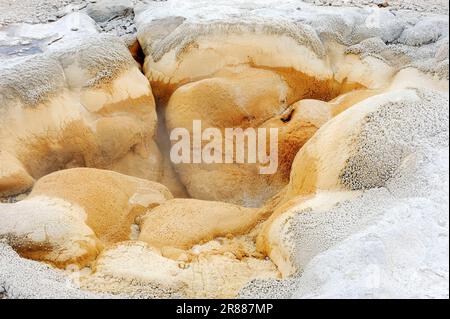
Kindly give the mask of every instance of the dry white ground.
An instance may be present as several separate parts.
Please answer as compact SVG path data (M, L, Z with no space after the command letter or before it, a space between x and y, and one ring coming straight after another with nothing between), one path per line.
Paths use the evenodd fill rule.
M0 26L15 23L25 22L30 23L43 23L53 21L62 15L69 4L73 10L84 9L88 3L97 1L95 0L0 0ZM438 13L443 14L448 14L449 10L449 3L445 0L389 0L388 3L393 10L409 10ZM363 6L376 4L386 2L383 0L306 0L305 2L313 3L317 5L332 6ZM149 2L155 0L136 0L133 2Z

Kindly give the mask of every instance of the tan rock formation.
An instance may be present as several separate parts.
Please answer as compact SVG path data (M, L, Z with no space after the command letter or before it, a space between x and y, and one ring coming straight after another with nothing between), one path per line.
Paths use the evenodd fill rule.
M386 72L374 72L377 61L365 64L357 56L346 55L344 46L322 40L310 26L260 16L241 8L246 16L246 23L233 20L226 12L219 14L219 19L212 21L200 15L188 5L179 4L185 7L185 12L179 12L180 16L169 16L158 8L138 15L138 22L141 26L138 37L146 56L144 70L162 105L167 102L165 113L168 134L175 128L186 128L192 133L193 120L201 120L203 127L226 128L278 128L280 133L279 142L279 168L276 174L269 176L259 174L258 165L250 164L177 164L176 170L191 197L199 199L221 201L258 208L288 184L291 165L296 153L321 125L331 118L357 102L374 94L372 90L363 90L338 98L337 97L355 89L376 89L387 85L393 73L392 69L386 68ZM314 100L318 102L302 102L301 116L294 116L300 100ZM243 190L227 185L240 184ZM365 76L369 73L374 73L370 80ZM313 110L316 104L319 110Z
M327 213L339 204L356 198L366 190L385 187L389 180L395 176L410 152L420 147L423 139L440 139L438 132L445 132L445 124L435 119L444 116L445 111L442 107L449 95L435 93L435 101L430 100L422 90L404 89L377 95L366 99L343 112L322 126L298 153L293 163L289 185L261 209L270 217L263 225L257 239L257 250L271 258L284 276L291 276L314 255L328 247L329 242L323 244L320 239L320 232L310 231L316 227L329 232L327 236L333 238L332 228L327 228L331 217ZM345 226L339 224L343 216L335 216L337 226L336 232L339 236L365 222L362 211L353 214ZM428 112L434 112L435 120L429 121ZM429 126L426 130L422 129L426 122ZM299 235L293 234L294 228ZM403 122L397 121L402 116Z
M0 151L0 193L4 196L8 196L24 192L30 188L33 184L34 180L27 172L21 163L14 157L5 151Z
M87 215L86 223L103 243L108 244L128 240L130 236L130 226L135 223L136 217L141 215L148 209L153 209L173 197L166 187L160 184L109 171L85 168L79 168L56 172L39 179L29 197L44 196L59 198L82 207Z
M248 206L260 206L287 184L292 162L297 152L322 124L332 117L331 106L318 100L303 101L299 104L292 104L306 94L314 96L314 92L305 93L305 86L295 86L286 78L276 72L248 67L224 70L221 75L182 86L171 97L166 110L166 120L168 132L178 128L185 128L192 134L193 120L201 120L202 127L207 128L211 127L220 129L224 137L226 128L277 128L279 133L278 144L278 154L279 169L275 175L261 175L256 164L178 164L176 168L183 183L192 197L201 199L223 201ZM243 190L233 187L237 182ZM209 142L204 140L203 146Z
M385 179L389 176L382 171L388 169L387 163L368 163L363 167L354 168L348 165L350 160L357 151L357 141L367 120L368 115L376 111L381 105L400 99L415 101L414 93L408 90L376 96L362 101L325 124L305 145L297 154L292 165L291 177L289 184L283 192L266 204L261 210L272 216L265 223L257 241L259 250L272 258L280 268L283 274L290 275L295 272L295 268L289 259L291 254L284 243L287 228L286 223L295 213L302 212L320 211L324 207L329 207L343 200L354 196L353 190L360 190L376 186L382 186L382 180L374 181L378 176ZM350 187L345 178L344 170L371 170L374 165L379 167L380 171L374 174L366 174L359 171L360 176L366 178L358 183L355 177L351 181L359 187ZM340 99L344 106L346 100L356 98L348 95ZM340 105L329 110L341 110ZM370 93L362 92L363 97ZM328 194L328 192L339 192Z
M273 279L289 277L304 269L311 260L369 224L377 212L379 198L406 206L404 215L415 212L417 220L431 223L428 234L442 232L441 201L416 192L419 201L404 200L406 178L392 191L389 183L403 173L403 165L413 172L417 153L428 156L422 145L448 147L448 93L442 94L434 90L448 91L448 31L448 18L433 17L424 24L433 32L423 32L412 13L378 11L384 23L372 25L371 9L321 8L293 0L280 5L272 1L243 2L236 0L174 0L166 2L152 2L135 11L139 42L128 42L128 48L117 38L101 35L42 54L1 70L0 85L0 197L31 192L25 199L13 204L0 204L0 239L14 248L21 256L49 263L79 277L82 289L140 297L234 298L253 279L271 279L267 285L290 285ZM182 127L192 134L194 120L201 120L203 128L216 128L224 135L226 128L278 129L278 169L274 175L262 175L257 164L190 163L171 165L169 133ZM392 221L388 215L375 226L375 234L404 244L380 230ZM371 250L371 240L352 240L363 247L355 259L364 259ZM418 221L407 236L424 233ZM420 216L432 205L433 220ZM346 259L338 273L348 275ZM141 72L141 47L146 59ZM371 213L366 213L365 202L371 205ZM335 251L336 257L352 250ZM393 266L405 269L403 261ZM191 196L196 199L172 199ZM261 296L266 290L256 289ZM315 278L309 284L315 287Z
M259 215L257 209L246 208L227 203L205 201L190 199L175 199L166 202L150 211L141 218L139 240L148 243L149 245L160 249L165 247L169 247L181 249L188 249L197 244L208 242L218 237L235 236L247 233L261 220L262 216Z
M155 207L172 197L167 188L160 184L109 171L86 168L78 168L61 171L45 176L36 183L30 195L23 201L13 204L1 204L0 209L0 237L7 239L16 250L24 256L35 259L49 262L60 267L72 263L83 265L94 259L101 249L117 242L129 240L132 233L132 227L136 218L148 209Z
M383 9L379 13L386 25L371 25L371 11L354 11L350 9L337 12L324 8L299 7L298 3L291 1L282 5L270 3L270 12L263 4L244 4L237 1L217 1L213 4L206 0L194 3L189 1L174 0L169 11L167 5L151 3L137 9L138 38L145 55L144 71L156 93L161 106L167 105L166 115L168 132L177 127L191 129L193 120L202 120L206 127L229 127L254 128L268 126L280 128L280 168L274 176L262 176L256 172L256 165L203 165L195 164L177 165L176 169L189 194L195 198L228 202L246 206L259 207L287 184L293 157L319 126L310 124L316 119L305 118L297 123L277 123L280 116L290 117L295 103L301 100L318 100L317 106L329 101L331 109L331 118L353 105L371 96L393 88L398 89L409 86L420 87L438 87L448 91L448 82L427 75L418 80L418 75L406 80L404 66L414 61L428 69L440 59L428 53L416 56L406 51L399 52L386 44L398 39L408 45L415 40L405 41L401 38L402 30L409 29L408 22ZM227 185L232 183L240 185L244 191ZM439 64L439 73L446 73ZM414 36L407 31L403 36Z
M346 175L353 173L344 171L353 169L348 163L358 150L357 146L358 138L369 114L375 112L379 106L399 100L407 100L416 101L417 97L412 90L401 90L379 95L364 100L346 111L326 124L315 135L299 152L294 160L290 183L287 189L287 199L295 196L309 194L319 191L327 191L361 189L365 189L382 186L386 178L383 171L388 170L389 166L382 162L377 163L372 162L367 166L360 168L366 170L373 170L373 174L361 175L365 179L358 180L352 175L351 181L346 179ZM375 165L379 165L380 171L376 172ZM382 159L387 162L389 157Z
M82 207L65 201L61 199L44 196L39 196L12 204L0 204L0 238L4 239L11 246L23 257L50 263L58 267L64 267L69 264L78 264L82 266L91 262L104 247L91 228L86 225L87 214Z
M270 217L262 226L261 232L258 235L256 245L258 251L267 256L276 264L278 269L284 278L294 275L299 270L296 264L292 239L289 235L289 229L293 223L292 219L301 214L307 215L328 210L340 202L354 198L358 195L358 192L347 192L321 192L302 196L298 196L281 204L274 209ZM305 256L310 252L304 251Z
M2 112L0 120L0 143L2 162L0 173L0 185L8 185L8 189L0 186L0 197L23 191L31 187L33 180L60 169L83 166L112 169L132 175L140 176L156 181L162 176L162 161L153 139L156 128L156 116L154 100L150 86L125 46L120 40L109 36L96 36L75 47L47 53L2 71L2 77L0 81L0 97Z

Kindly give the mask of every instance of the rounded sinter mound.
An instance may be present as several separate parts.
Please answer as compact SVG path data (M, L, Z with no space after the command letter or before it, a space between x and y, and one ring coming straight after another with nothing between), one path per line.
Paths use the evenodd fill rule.
M162 2L127 1L116 22L102 20L99 26L81 11L78 15L90 35L81 37L61 26L61 38L47 37L13 26L0 33L0 44L14 35L14 41L26 41L20 37L38 38L46 44L26 57L11 57L0 70L0 298L171 298L178 297L201 298L381 298L448 298L448 146L449 134L448 11L417 12L418 5L381 7L354 0L358 7L334 6L334 1L304 1L171 0ZM273 175L261 175L256 163L174 163L170 157L172 129L183 129L192 134L196 121L225 135L227 128L278 129L278 169ZM134 17L137 39L115 37L95 30L111 30ZM104 0L94 8L103 15L113 14ZM200 145L190 145L191 153ZM40 25L44 33L49 25Z

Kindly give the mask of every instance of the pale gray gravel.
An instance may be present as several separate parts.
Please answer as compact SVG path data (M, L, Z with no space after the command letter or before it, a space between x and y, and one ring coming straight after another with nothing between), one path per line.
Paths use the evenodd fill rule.
M448 14L449 10L449 5L448 1L444 0L376 0L304 0L304 2L312 3L316 5L325 6L356 6L360 7L372 5L378 5L383 6L387 3L387 7L393 10L412 10L412 11L444 14Z
M43 299L104 298L111 297L106 295L95 294L78 289L70 279L60 271L52 268L42 263L17 257L17 253L13 251L11 247L1 242L0 243L0 298L8 298L12 299L16 298L27 299Z
M0 0L0 26L15 23L25 22L26 23L45 23L55 21L59 15L63 14L64 10L68 5L75 9L82 7L86 4L87 0L10 0Z
M88 4L97 2L97 0L0 0L0 27L8 24L24 22L29 23L44 23L52 21L59 18L64 13L73 10L85 9ZM392 10L409 10L421 12L430 12L444 14L448 14L449 10L449 3L445 0L424 0L420 1L414 0L388 0L389 6ZM324 6L362 6L373 5L386 2L383 0L303 0L306 2ZM133 0L134 4L149 2L154 0Z

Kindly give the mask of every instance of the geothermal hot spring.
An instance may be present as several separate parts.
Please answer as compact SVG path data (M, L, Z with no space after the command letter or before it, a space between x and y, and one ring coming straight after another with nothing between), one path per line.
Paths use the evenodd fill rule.
M130 39L97 32L94 20L81 12L51 24L65 35L60 40L48 35L48 25L40 25L45 36L31 42L31 55L13 59L0 69L0 246L0 297L99 297L103 296L216 298L243 297L403 297L448 295L448 102L448 15L376 8L323 7L297 2L174 1L152 3L134 8L137 37ZM204 128L278 129L277 170L272 174L261 174L257 163L173 163L170 156L172 130L181 129L193 134L193 122L200 120ZM25 26L0 29L0 36L34 37ZM44 288L37 292L23 282L25 277ZM78 29L69 24L74 21L83 21Z

